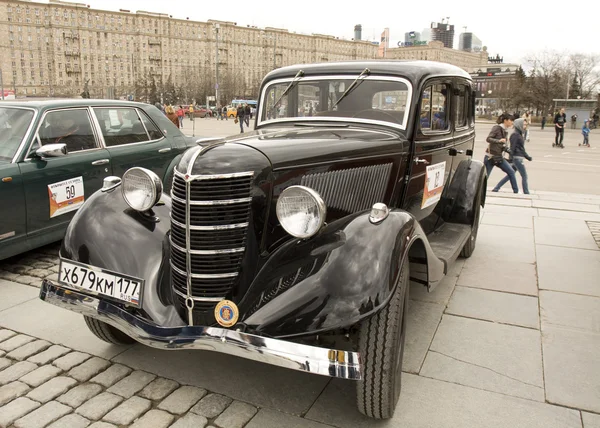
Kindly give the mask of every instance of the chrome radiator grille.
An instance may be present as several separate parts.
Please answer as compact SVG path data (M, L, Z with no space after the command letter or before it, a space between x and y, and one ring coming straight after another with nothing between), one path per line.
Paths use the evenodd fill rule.
M193 325L211 318L213 309L218 302L225 298L237 281L245 249L247 232L251 206L251 188L253 172L219 175L206 175L186 176L176 171L171 192L172 201L171 222L171 255L172 287L182 306L187 308L189 325Z
M317 191L322 197L328 208L337 209L351 213L370 209L374 203L383 201L392 168L392 163L378 165L306 175L302 177L301 184Z

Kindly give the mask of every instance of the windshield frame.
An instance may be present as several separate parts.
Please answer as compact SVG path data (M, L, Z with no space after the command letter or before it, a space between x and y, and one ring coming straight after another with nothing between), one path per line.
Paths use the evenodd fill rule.
M36 122L39 113L38 109L30 107L14 105L14 104L5 105L4 103L0 103L0 108L11 108L16 109L33 111L33 116L27 129L12 158L8 163L17 163L21 154L26 143L29 139Z
M361 118L343 117L312 116L281 118L262 120L263 112L266 104L262 101L266 99L267 91L274 85L290 83L294 80L294 76L272 80L265 84L262 89L259 101L259 108L257 112L257 129L263 125L268 125L295 122L342 122L346 123L351 122L373 124L386 126L405 131L412 111L413 103L413 87L411 83L407 78L396 76L391 76L372 74L362 79L369 81L392 81L405 84L408 92L407 97L407 108L406 113L403 118L402 124L387 121ZM312 75L303 77L297 82L300 84L310 81L343 80L347 80L351 81L356 79L357 74L345 74L325 75Z

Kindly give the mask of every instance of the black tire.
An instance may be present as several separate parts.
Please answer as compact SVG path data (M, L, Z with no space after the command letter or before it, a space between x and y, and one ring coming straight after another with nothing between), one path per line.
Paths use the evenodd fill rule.
M136 341L124 333L112 326L106 323L84 315L85 322L92 333L100 339L110 344L125 345L136 343Z
M481 200L483 191L483 187L478 193L476 201L475 200L476 206L474 218L474 222L472 226L472 231L470 237L464 245L461 251L460 256L464 258L469 258L473 253L475 249L478 231L480 219L481 205Z
M408 303L409 273L408 263L405 263L401 271L395 292L387 306L378 313L364 322L360 325L358 347L364 367L363 379L357 382L357 407L360 412L369 417L379 419L392 418L400 396L402 363L406 331L406 318Z

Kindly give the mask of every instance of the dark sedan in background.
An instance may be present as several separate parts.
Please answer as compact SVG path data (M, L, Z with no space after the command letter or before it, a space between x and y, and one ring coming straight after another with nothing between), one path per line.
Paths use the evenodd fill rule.
M185 136L161 113L153 106L139 103L88 99L84 100L61 100L0 103L0 219L0 260L61 239L71 218L87 198L102 187L104 178L112 175L121 177L128 168L139 166L152 170L168 184L172 181L173 168L180 156L194 141Z

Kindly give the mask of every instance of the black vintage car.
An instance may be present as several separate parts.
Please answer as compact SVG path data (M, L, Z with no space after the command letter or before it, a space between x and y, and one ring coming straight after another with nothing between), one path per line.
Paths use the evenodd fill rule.
M486 176L482 163L471 158L474 141L474 99L470 75L455 66L431 62L368 61L301 65L281 68L268 74L262 83L255 130L233 137L203 142L185 152L175 169L171 194L162 193L161 180L149 170L133 167L121 177L108 177L103 188L86 201L69 226L60 252L61 262L58 282L45 281L41 291L42 300L83 314L91 332L109 343L140 342L157 348L214 350L297 370L356 381L358 409L372 418L391 418L399 397L410 280L433 290L459 256L468 257L474 252L480 212L485 200Z

